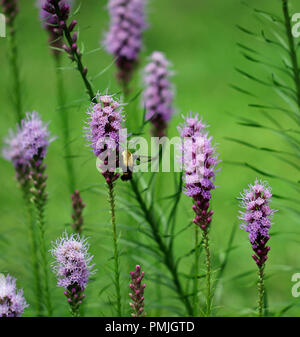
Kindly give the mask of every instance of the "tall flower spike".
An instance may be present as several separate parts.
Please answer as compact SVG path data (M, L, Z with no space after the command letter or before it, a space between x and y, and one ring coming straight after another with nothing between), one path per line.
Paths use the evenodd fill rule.
M249 239L254 253L252 257L260 268L267 259L267 255L270 249L270 247L266 245L270 238L269 232L271 225L271 220L273 215L276 210L270 208L269 201L272 196L271 189L265 182L256 180L254 185L249 185L249 189L245 190L241 197L241 202L240 206L245 210L244 212L240 211L240 219L244 222L240 227L249 233Z
M23 314L24 310L28 305L23 295L23 290L17 290L16 285L16 279L7 274L6 278L3 274L0 274L0 317L19 317Z
M48 123L43 123L36 111L26 114L26 118L21 122L21 127L22 131L21 135L23 144L22 148L24 159L31 163L32 160L39 161L43 160L47 153L49 144L56 138L52 137L50 139L50 133L48 129Z
M265 263L267 259L270 248L267 244L270 238L269 232L271 225L271 220L273 215L276 210L270 208L269 203L272 196L271 189L266 182L256 180L254 185L249 185L249 189L244 190L244 192L241 196L241 202L240 206L245 210L244 212L240 211L240 219L244 222L240 227L249 233L249 239L254 253L252 256L258 267L258 313L260 317L263 316L264 308L264 273Z
M82 217L83 209L84 209L86 205L82 201L80 194L78 190L75 190L71 197L72 199L72 210L73 208L72 218L73 220L72 227L75 232L80 235L82 231L83 225L83 215Z
M52 0L37 0L37 6L40 10L40 18L42 22L44 28L48 31L49 35L49 44L57 49L51 49L55 55L59 54L59 48L62 48L63 44L63 39L62 41L63 34L63 30L60 25L59 20L53 9ZM62 0L58 2L58 4L65 21L68 19L71 7L74 1L72 0Z
M96 98L97 103L91 103L88 113L89 117L86 129L86 138L90 143L92 149L95 155L100 159L101 163L99 167L108 184L116 180L120 175L115 171L119 166L119 158L120 144L123 140L120 137L121 124L124 122L123 109L119 102L110 95L106 95L102 96L98 94Z
M184 142L182 150L183 156L181 160L184 167L185 174L184 178L185 184L185 194L194 199L193 209L196 215L193 221L197 225L206 232L212 219L213 210L209 210L211 195L211 190L215 189L215 176L217 171L216 167L219 162L215 146L212 145L212 137L209 136L206 130L206 125L199 118L197 113L194 117L190 114L185 118L185 122L183 126L179 127L180 135Z
M210 257L209 238L208 234L210 225L212 219L213 211L208 209L210 206L211 192L215 187L214 183L216 171L216 167L219 162L215 148L212 144L212 137L209 137L205 124L199 118L197 113L194 117L191 113L185 118L185 122L183 126L179 128L180 134L183 140L182 152L183 156L181 160L184 167L185 192L187 196L192 197L194 202L193 209L196 215L193 222L202 229L203 242L202 244L205 252L206 258L206 315L210 317L212 303L211 284L211 264ZM198 266L199 256L198 226L195 229L195 265ZM198 275L196 269L194 281L194 293L197 294L198 280ZM197 312L198 300L195 294L194 301L194 312Z
M21 136L23 144L22 153L26 161L30 162L30 172L29 174L31 182L31 186L30 190L32 197L31 199L35 206L37 223L39 229L40 239L40 251L42 259L42 263L44 278L45 297L43 299L50 317L52 314L52 307L49 284L48 273L48 260L46 243L45 238L45 208L47 200L46 183L48 177L45 172L46 166L43 161L47 153L49 144L53 139L50 138L50 134L48 128L48 124L42 122L39 116L36 112L26 114L26 119L22 120L21 125Z
M146 315L144 311L144 290L146 286L146 284L142 284L142 280L144 276L144 271L141 271L141 266L137 265L134 272L130 272L131 280L131 284L130 282L129 286L132 292L129 295L132 301L130 305L134 312L132 314L133 317L142 317Z
M1 0L0 4L2 5L4 16L5 14L7 24L11 26L13 26L12 25L17 13L18 13L18 0Z
M142 45L142 32L146 29L145 16L145 6L146 0L109 0L108 6L110 17L110 26L109 31L106 35L104 42L104 46L108 52L116 57L116 64L119 70L117 77L121 83L125 84L129 82L130 79L135 66L138 60L138 55Z
M66 289L64 293L70 306L73 315L77 316L78 314L79 308L85 296L84 291L88 284L89 276L93 273L92 268L95 266L91 264L92 256L90 256L88 252L89 246L86 239L82 238L77 234L68 236L69 235L65 232L53 245L51 252L56 261L52 265L53 270L56 275L58 280L57 285Z
M164 54L157 51L152 53L149 64L145 68L145 74L144 79L146 87L144 93L144 102L147 113L145 118L153 124L152 132L154 136L163 137L169 121L173 113L173 109L172 105L173 99L173 92L170 81L171 72L169 70L169 63Z

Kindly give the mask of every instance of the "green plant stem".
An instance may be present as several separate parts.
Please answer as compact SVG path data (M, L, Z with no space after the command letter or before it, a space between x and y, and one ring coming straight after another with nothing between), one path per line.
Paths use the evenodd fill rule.
M172 276L173 282L174 284L180 299L185 306L188 315L193 316L193 309L191 304L188 298L184 293L178 274L177 267L174 259L173 250L168 249L160 234L156 221L153 216L153 212L149 212L147 207L141 195L136 182L133 178L131 181L132 189L134 191L137 200L143 212L146 219L150 226L153 236L154 240L155 240L160 250L163 254L164 259L164 263Z
M44 202L42 202L36 201L37 217L37 223L39 228L40 234L40 249L42 261L44 278L45 288L45 302L48 313L48 316L52 316L53 312L50 294L49 285L49 279L48 270L49 268L47 254L47 250L45 240L45 230L44 209Z
M288 39L289 47L289 54L291 59L293 74L296 90L298 108L300 109L300 70L298 64L297 56L294 39L292 35L291 19L289 14L288 7L288 0L282 0L283 8L284 19L285 23L286 31Z
M115 280L115 284L117 303L117 313L120 318L121 316L121 302L120 281L119 260L118 244L117 235L116 223L115 212L115 205L114 188L113 183L108 183L109 193L109 201L111 210L112 230L113 234L114 256L114 266Z
M57 100L59 106L57 110L61 121L61 125L63 137L64 153L65 162L68 179L69 191L71 195L74 192L76 184L75 180L75 176L73 162L71 157L70 138L70 132L69 121L68 110L65 106L65 95L64 84L61 67L61 54L55 54L54 57L56 69L57 91Z
M207 230L203 230L203 247L205 252L206 260L206 316L210 317L211 313L211 304L212 300L211 287L211 263L210 256L209 239Z
M35 286L36 305L37 315L42 316L43 309L41 299L43 296L40 275L38 257L38 245L34 225L34 219L32 207L30 201L30 196L28 188L26 186L22 186L23 193L23 197L26 204L28 219L28 227L31 247L31 251L33 271Z
M85 67L83 66L81 54L80 54L75 50L72 48L73 42L72 38L71 33L67 25L67 22L63 27L64 35L68 44L72 51L72 54L77 65L77 69L79 72L86 88L87 94L89 95L90 99L92 102L96 102L95 99L95 95L91 84L87 77L87 73L85 71ZM59 20L59 22L62 21L62 17L60 9L58 3L54 3L55 10Z
M259 266L258 275L258 313L259 317L263 317L264 315L264 266L263 264L260 268Z
M194 259L195 257L194 264L194 286L193 293L194 291L193 302L194 316L197 316L198 314L198 304L199 306L198 299L198 286L199 280L198 282L199 263L199 228L196 224L195 227L195 248Z
M22 96L21 87L20 72L18 58L18 50L17 46L15 29L13 25L13 24L8 27L9 29L9 34L8 38L10 47L10 58L9 56L12 73L13 81L13 99L14 103L15 115L17 123L19 123L22 119L23 115L22 104Z

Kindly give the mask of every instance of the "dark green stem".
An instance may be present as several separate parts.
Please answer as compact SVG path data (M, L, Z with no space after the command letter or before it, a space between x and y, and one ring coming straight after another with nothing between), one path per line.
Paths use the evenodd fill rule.
M120 318L121 316L121 300L120 281L119 260L118 244L117 233L116 225L115 208L115 204L114 189L113 183L108 183L109 193L109 200L111 211L112 229L113 235L114 257L114 266L115 280L115 284L117 303L117 313Z
M61 121L61 125L63 137L64 155L66 168L68 179L69 191L71 195L74 192L76 183L75 182L75 178L73 162L71 157L70 138L69 118L68 114L68 110L65 106L65 95L64 84L61 67L61 54L55 54L54 57L56 69L57 89L57 98L59 106L57 110Z
M156 221L153 216L153 213L148 211L146 204L143 199L138 188L136 181L133 178L131 181L132 188L136 196L136 198L144 214L145 218L149 224L153 235L153 237L163 255L164 259L164 263L172 276L173 282L174 284L180 299L185 306L188 315L193 316L193 309L190 302L188 298L184 293L178 274L177 267L174 259L173 250L168 249L160 234Z
M194 264L194 290L193 288L194 295L193 300L194 316L197 316L198 314L198 304L199 306L198 299L198 285L199 279L198 281L199 265L199 228L196 224L195 227L195 246L194 259L195 257Z
M264 265L263 265L259 267L258 274L259 279L258 280L258 313L259 317L263 317L264 315Z
M44 277L44 302L48 312L48 316L52 316L53 312L50 294L49 281L49 277L48 273L49 269L48 260L48 254L45 237L45 217L44 212L47 200L46 184L47 176L45 173L46 166L42 165L41 159L37 159L32 161L31 167L32 171L31 173L32 185L31 191L32 193L32 200L34 203L36 210L36 217L37 225L39 229L40 237L39 244L40 242L40 250L42 262L42 266Z
M289 14L288 7L288 0L282 0L283 8L283 12L285 24L289 47L289 52L291 60L293 73L294 80L296 89L297 99L298 108L300 109L300 75L296 51L294 39L292 35L291 19Z
M43 268L45 287L45 303L47 308L48 314L51 317L53 313L52 305L50 296L49 283L49 279L48 270L49 268L47 254L47 249L45 239L45 230L44 209L44 204L38 203L36 203L37 213L37 223L39 228L40 234L40 242L41 250L40 248L41 253Z
M16 118L17 124L18 122L19 124L22 119L23 115L22 106L22 96L21 87L20 72L18 58L18 49L17 47L15 29L13 23L9 26L9 35L8 39L10 44L10 61L12 73L13 81L13 98Z
M72 48L73 42L70 30L69 29L66 22L65 21L65 25L63 27L64 35L69 47L72 50L72 54L77 65L77 69L79 72L86 88L87 93L89 96L91 101L95 103L95 95L93 91L92 86L90 82L87 77L87 73L86 69L83 65L82 61L82 57L80 53L75 49L75 50ZM54 3L55 10L59 20L57 21L63 21L60 9L58 3Z
M36 236L36 232L34 226L34 218L33 213L32 206L30 202L30 198L29 189L24 185L22 186L24 201L25 201L28 213L28 225L30 241L31 245L31 249L33 272L35 285L36 307L37 312L38 316L42 316L43 309L42 304L41 297L43 297L43 292L41 284L38 257L38 244Z
M211 287L211 265L210 256L209 239L207 230L203 230L203 247L205 251L206 259L206 307L206 316L210 317L211 313L211 304L212 300Z

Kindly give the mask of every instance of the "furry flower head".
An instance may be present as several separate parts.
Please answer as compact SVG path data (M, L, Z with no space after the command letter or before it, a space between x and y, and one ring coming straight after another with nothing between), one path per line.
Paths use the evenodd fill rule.
M244 193L241 194L241 201L240 206L245 210L240 212L240 219L244 222L240 227L249 233L249 238L252 248L255 253L252 257L260 268L267 259L267 255L270 249L270 247L266 245L270 238L269 231L271 227L271 219L276 210L270 208L269 203L272 196L271 188L267 183L256 179L254 185L249 185L249 188L244 190Z
M27 113L25 118L21 122L21 127L17 126L16 132L10 131L8 136L4 140L5 145L3 149L3 154L4 158L12 162L15 168L21 165L29 165L32 160L42 160L46 155L49 144L55 139L50 137L50 133L48 129L48 123L43 123L36 111L31 113Z
M0 317L19 317L23 314L24 310L28 306L23 295L23 290L17 290L16 285L16 279L7 274L6 278L3 274L0 274Z
M240 219L244 222L240 227L249 233L249 239L252 244L259 240L259 238L269 238L269 230L271 226L271 220L273 215L276 210L270 208L269 203L272 196L271 187L267 185L267 183L256 179L254 185L249 185L249 188L244 190L244 192L241 196L241 201L240 206L245 210L244 212L240 211Z
M146 27L145 18L145 8L146 0L109 0L108 6L110 17L110 26L109 31L106 35L104 42L104 46L108 52L116 57L116 63L120 71L118 75L118 79L126 82L130 80L131 73L138 58L138 55L142 46L142 34Z
M68 290L79 287L82 291L86 288L91 271L94 265L91 265L92 256L90 256L88 252L89 246L86 239L82 238L78 235L73 234L69 236L66 232L53 244L51 251L52 255L55 259L55 261L52 265L53 271L56 273L58 281L57 285L63 287Z
M150 61L145 68L144 73L145 73L144 78L145 85L144 98L145 107L147 112L146 119L151 121L153 125L152 132L155 136L164 137L165 130L170 119L173 113L173 109L172 105L173 99L173 90L170 81L171 73L169 69L169 63L164 54L155 50L150 57Z
M209 136L206 130L207 126L202 121L197 114L194 115L190 114L185 117L185 124L178 128L180 135L184 142L182 150L183 150L182 162L184 165L185 177L184 175L185 185L185 194L194 198L209 200L211 199L210 191L215 188L214 182L216 171L216 166L219 162L215 147L212 143L212 137Z

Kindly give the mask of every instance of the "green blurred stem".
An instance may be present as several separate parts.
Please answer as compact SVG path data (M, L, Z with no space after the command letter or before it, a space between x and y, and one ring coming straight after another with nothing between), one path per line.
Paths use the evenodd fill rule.
M47 200L46 184L47 176L44 172L46 167L41 163L38 162L42 159L32 160L31 167L31 171L32 187L30 191L32 192L32 200L35 206L36 212L36 217L37 225L39 229L40 238L39 242L40 246L40 251L42 262L42 266L44 278L44 302L48 312L48 316L52 316L53 312L50 293L49 282L49 277L48 273L49 269L48 260L48 253L46 245L45 236L45 208Z
M189 316L193 316L193 309L189 299L184 293L179 277L176 263L175 263L173 251L168 249L159 232L159 228L158 227L152 211L149 211L144 200L143 199L141 194L138 188L137 182L133 179L131 181L132 189L136 196L136 198L144 214L145 218L149 224L153 235L153 237L163 255L164 259L164 263L172 276L173 282L174 284L180 299L184 305Z
M74 192L76 184L75 179L74 169L73 162L71 157L70 138L69 118L68 114L68 110L65 106L65 93L64 86L63 75L61 67L61 54L55 54L54 57L56 69L57 91L57 100L59 106L57 110L61 121L61 126L63 134L64 156L68 179L69 191L71 194Z
M258 312L259 317L263 317L264 315L264 277L264 265L263 265L259 267L258 274Z
M297 56L294 39L292 35L291 19L289 14L288 7L288 0L282 0L283 8L283 12L286 30L289 46L289 53L292 65L292 68L296 91L298 108L300 109L300 71L298 63Z
M15 29L12 22L12 24L7 28L9 28L9 32L8 37L10 49L10 58L9 56L12 73L13 81L13 97L15 113L15 116L17 123L20 123L22 119L23 114L22 107L22 96L21 87L20 72L18 58L18 50L17 46Z
M109 201L111 210L112 230L113 234L114 256L114 266L115 280L115 284L117 303L117 313L120 318L121 316L121 300L120 281L119 260L118 244L117 235L116 223L115 210L115 205L114 188L113 183L108 183L109 193Z
M194 259L195 257L194 266L194 286L193 293L194 291L193 302L194 316L197 316L198 314L198 304L199 306L198 299L198 283L199 261L199 228L196 224L195 227L195 248Z
M32 207L30 201L30 195L29 191L28 186L22 185L23 195L24 200L26 204L28 220L29 238L30 236L32 262L34 279L35 285L36 307L37 312L38 316L42 316L43 307L42 306L41 298L43 295L41 283L39 267L38 258L38 244L35 231L34 224L34 219Z
M47 250L45 240L45 232L44 207L44 203L36 202L37 214L37 223L39 228L40 234L40 248L42 260L45 286L45 302L48 313L48 316L52 316L53 312L50 294L49 285L49 278L48 271L49 267L48 265Z
M64 35L66 40L69 47L72 51L72 54L77 65L77 69L79 72L86 88L87 94L89 95L90 99L92 102L96 102L95 99L95 95L91 84L87 77L87 68L84 67L82 61L82 55L72 48L73 42L71 34L66 21L63 27ZM53 3L56 13L58 17L59 21L63 21L62 18L61 12L57 1Z
M212 297L211 290L211 263L210 256L209 239L207 230L203 230L203 247L205 252L206 260L206 297L207 295L206 302L206 316L210 317L211 313L211 301Z

